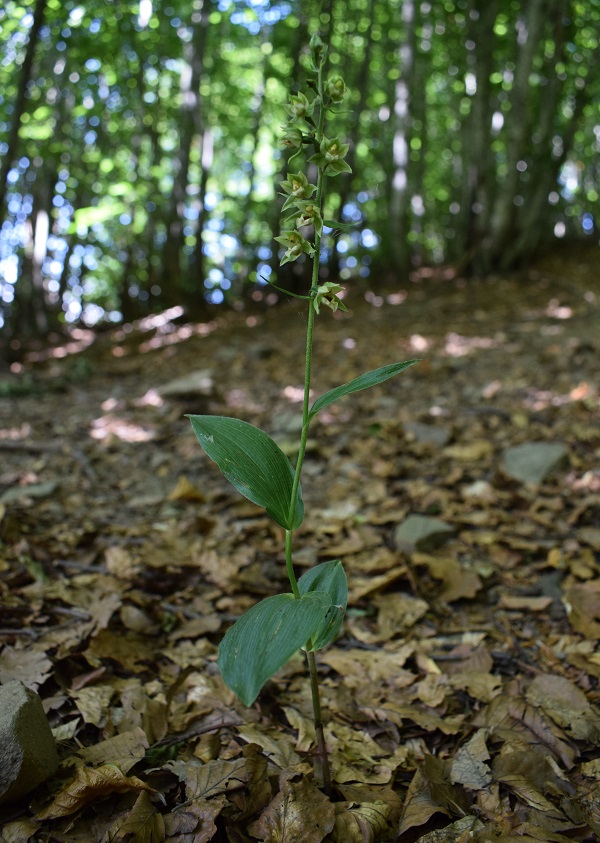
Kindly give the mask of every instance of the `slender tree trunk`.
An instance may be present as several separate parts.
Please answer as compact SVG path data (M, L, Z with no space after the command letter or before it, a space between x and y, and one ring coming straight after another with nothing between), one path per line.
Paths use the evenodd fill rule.
M20 276L16 285L14 303L15 317L11 322L11 328L17 337L43 337L48 333L49 321L44 292L42 268L47 249L47 245L50 228L50 186L46 178L38 184L34 210L32 216L28 222L29 239L25 247Z
M499 9L497 0L472 0L469 17L470 23L469 38L474 44L473 52L467 54L467 72L475 89L472 95L470 112L464 123L462 135L462 188L456 225L460 256L489 248L489 228L495 185L495 164L492 146L492 116L496 105L492 92L491 77L494 66L494 49L496 40L494 25Z
M347 119L345 134L345 140L350 142L350 147L346 160L354 173L356 161L356 145L360 128L360 118L366 106L369 89L370 77L369 71L371 59L373 43L371 35L372 28L370 25L365 35L366 40L364 53L360 61L348 61L349 66L354 68L354 76L347 78L343 75L348 87L358 92L358 102L349 104L345 104L341 107L350 109ZM336 206L332 210L332 216L341 219L343 211L350 197L352 188L353 174L345 173L338 177L336 186L339 190ZM330 278L338 278L340 270L338 253L335 241L331 246L328 262L328 272Z
M199 88L202 74L209 19L208 0L196 0L191 17L192 39L184 45L184 64L181 75L180 86L181 101L179 127L179 146L174 163L174 179L172 199L167 212L167 236L163 253L163 291L167 300L175 303L181 301L182 280L181 259L184 242L185 211L187 204L187 190L189 182L190 156L194 137L202 134L203 126Z
M520 167L527 162L529 143L531 132L531 113L530 109L531 93L530 80L536 48L540 41L546 12L545 7L546 0L528 0L527 4L523 6L517 22L516 31L518 47L517 63L515 68L511 100L511 106L507 122L506 166L508 175L496 194L496 201L490 222L491 245L484 258L489 268L497 263L514 233L513 223L515 214L515 197L519 191Z
M7 143L8 148L0 163L0 225L5 217L4 207L7 188L7 179L9 172L18 156L19 134L22 118L26 108L26 97L27 87L32 75L34 56L40 30L44 22L47 0L36 0L33 16L33 20L30 30L24 60L20 71L15 102L12 115L12 121Z
M396 83L394 108L393 169L391 200L389 209L391 245L391 254L395 271L403 275L407 273L410 267L409 220L410 199L409 190L410 144L412 130L412 105L416 40L416 9L415 0L404 0L401 11L404 33L398 53L398 60L400 67L400 77Z

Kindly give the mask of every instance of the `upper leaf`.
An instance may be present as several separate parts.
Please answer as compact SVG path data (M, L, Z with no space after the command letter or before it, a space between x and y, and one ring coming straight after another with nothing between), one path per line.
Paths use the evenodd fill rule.
M348 223L342 223L335 220L329 219L325 219L323 222L326 227L339 230L345 232L352 232L357 228L359 224L358 222Z
M317 592L324 592L330 597L331 604L320 628L316 634L312 636L308 649L314 651L324 648L335 639L341 626L347 605L348 591L346 575L341 560L334 560L317 565L305 573L298 581L298 588L301 595Z
M293 530L300 526L304 517L304 507L299 485L293 515L290 520L290 512L294 473L291 463L271 437L260 429L242 420L226 417L198 415L188 415L197 438L208 456L217 464L224 475L246 498L263 507L276 522L286 529Z
M223 638L219 647L218 664L225 683L248 706L253 703L265 682L298 650L321 628L331 604L329 596L322 592L312 591L297 599L291 594L283 594L272 596L258 603L236 621Z
M339 386L329 391L318 398L313 404L309 414L309 422L313 419L318 412L330 405L343 396L374 386L398 374L408 367L420 362L418 358L411 360L387 365L363 374L349 382Z

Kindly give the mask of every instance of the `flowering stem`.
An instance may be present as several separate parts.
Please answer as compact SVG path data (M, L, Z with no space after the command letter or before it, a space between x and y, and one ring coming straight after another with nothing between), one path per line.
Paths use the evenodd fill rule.
M315 230L314 252L313 259L309 309L306 338L305 368L302 422L301 436L295 470L290 503L290 522L292 522L295 509L295 505L306 448L310 423L309 416L309 409L312 357L312 343L315 314L314 297L317 291L319 271L321 234ZM317 90L321 100L318 124L315 137L317 145L322 140L325 116L325 109L322 102L323 95L322 72L320 67L318 74ZM322 213L325 174L324 167L319 167L318 172L316 197L315 204ZM286 562L291 585L295 595L294 587L295 579L291 562L291 534L289 540L289 553L287 547L288 539L286 530Z
M315 316L315 297L317 293L319 274L321 233L315 225L314 248L306 339L304 386L301 435L293 482L290 504L290 523L292 522L306 448L310 423L309 414L313 332ZM320 777L325 794L329 794L331 790L331 774L322 721L320 695L315 653L307 649L306 653L309 671ZM286 568L294 596L298 600L300 595L293 567L292 554L293 531L286 529ZM323 103L322 64L318 69L317 89L320 100L319 118L315 134L315 143L318 148L324 134L325 109ZM325 166L319 166L315 204L322 216L325 173Z

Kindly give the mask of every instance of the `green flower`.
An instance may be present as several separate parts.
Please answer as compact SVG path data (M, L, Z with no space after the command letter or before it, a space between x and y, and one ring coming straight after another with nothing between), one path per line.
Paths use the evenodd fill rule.
M282 232L280 236L273 238L287 248L280 264L281 265L295 260L305 253L312 257L315 251L311 244L297 231L293 230L289 231L287 230Z
M291 120L303 120L308 118L312 115L314 108L314 102L311 103L305 95L301 92L297 94L290 94L290 100L289 104L284 106Z
M347 307L343 303L336 295L344 289L341 285L331 282L326 282L325 284L318 286L317 290L313 298L314 309L318 315L320 312L320 304L323 303L334 312L339 308L343 311L347 311Z
M323 221L319 207L309 202L303 201L298 201L294 204L300 209L300 214L296 221L297 228L305 226L313 225L316 231L320 236L322 233L323 225Z
M327 81L325 87L325 91L332 101L339 104L343 99L346 93L346 87L344 79L338 74L337 74L330 77Z
M289 126L284 127L286 133L281 142L283 146L290 148L299 149L302 147L304 139L303 133L297 128L287 125Z
M320 151L311 157L309 161L316 164L319 167L327 168L329 176L334 176L343 172L352 172L350 166L343 160L349 151L349 144L343 143L338 138L330 139L324 137L320 144Z
M324 64L327 52L327 48L317 33L311 37L309 44L310 52L309 64L312 70L318 72L320 67Z
M281 182L280 185L285 193L289 195L281 210L285 210L292 205L298 200L303 200L311 198L316 189L315 185L309 183L306 177L302 172L294 174L287 173L287 180Z

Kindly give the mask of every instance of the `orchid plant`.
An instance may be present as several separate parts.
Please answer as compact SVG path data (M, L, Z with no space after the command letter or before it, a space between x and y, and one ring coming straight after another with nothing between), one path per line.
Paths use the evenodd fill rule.
M281 186L284 195L282 232L274 239L283 247L282 265L306 255L312 260L311 286L306 296L295 295L308 303L302 424L295 466L266 432L237 418L196 415L189 416L194 431L203 449L240 493L259 506L285 531L285 563L291 591L265 598L240 617L226 633L219 647L218 664L225 683L248 706L253 704L264 684L301 648L306 652L311 688L320 780L326 793L331 787L331 775L324 735L315 652L329 645L339 634L346 608L348 593L346 575L340 559L317 564L297 580L293 562L293 536L304 520L304 507L300 483L310 424L321 411L342 397L381 383L419 361L410 360L388 365L366 373L321 395L311 406L310 400L313 330L322 305L334 311L345 310L342 285L329 281L319 284L319 266L324 228L347 232L349 225L322 217L326 180L352 171L346 160L350 144L325 136L327 114L335 111L347 95L345 82L338 73L325 78L326 46L317 35L311 39L308 56L307 92L290 94L283 145L293 152L287 164L304 154L307 169L316 172L316 184L310 183L305 172L288 173Z

